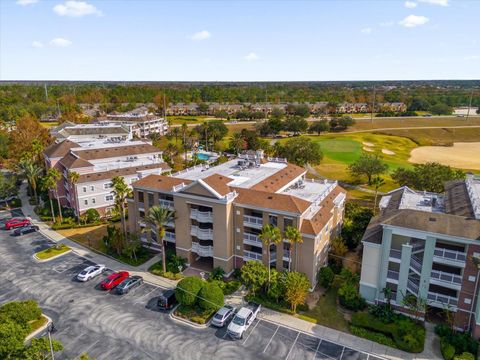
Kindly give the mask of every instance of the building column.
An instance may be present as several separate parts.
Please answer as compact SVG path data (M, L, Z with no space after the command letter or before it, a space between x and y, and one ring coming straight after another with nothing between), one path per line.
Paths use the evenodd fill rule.
M402 245L402 251L400 269L399 274L399 278L397 290L397 294L396 303L399 304L402 302L403 298L406 293L408 278L410 267L410 263L412 252L412 246L408 243Z
M436 238L427 235L426 239L423 258L419 289L418 298L426 300L428 296L428 292L431 273L434 253L436 241Z
M392 237L392 230L384 228L382 238L382 247L381 262L380 267L382 270L379 277L379 281L377 287L377 291L376 298L380 300L384 300L384 295L381 290L386 286L386 281L388 268Z

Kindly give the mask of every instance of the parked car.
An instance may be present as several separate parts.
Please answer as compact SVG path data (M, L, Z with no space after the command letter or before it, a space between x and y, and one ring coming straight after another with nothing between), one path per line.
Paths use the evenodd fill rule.
M39 227L34 225L27 225L15 229L13 233L14 236L20 236L28 233L35 232L39 230Z
M231 318L235 313L235 308L229 305L226 305L217 311L212 320L212 325L218 327L224 327L224 326Z
M133 289L143 284L143 278L140 276L129 276L119 284L116 288L116 292L119 294L125 294L129 292Z
M96 265L90 266L82 270L77 276L77 280L84 282L85 282L101 274L106 271L106 266L102 264L98 264Z
M25 218L13 218L5 222L5 229L8 230L25 226L30 225L30 220L29 220Z
M157 303L158 307L164 310L168 310L174 307L177 303L174 290L166 290L160 295Z
M242 307L233 318L228 327L227 332L230 337L234 339L242 339L245 332L250 326L256 318L261 308L260 304L251 303L246 307Z
M121 271L119 272L113 273L100 283L100 285L103 289L108 290L115 288L117 286L126 279L129 275L129 273L125 271Z

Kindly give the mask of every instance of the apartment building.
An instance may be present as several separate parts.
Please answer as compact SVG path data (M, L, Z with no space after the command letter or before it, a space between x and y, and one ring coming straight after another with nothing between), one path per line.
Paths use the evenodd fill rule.
M150 174L161 174L171 170L163 160L161 151L146 141L128 141L120 139L102 138L89 141L76 142L65 140L53 144L44 151L44 155L47 169L54 168L58 169L63 176L57 185L59 197L62 205L71 207L79 215L91 208L97 209L101 216L108 216L114 206L114 195L112 191L112 178L116 176L122 176L128 185ZM71 182L68 174L73 172L79 173L79 177L75 184Z
M134 112L122 114L110 114L106 116L97 118L96 122L100 124L118 124L128 128L129 132L133 134L134 137L139 138L146 138L153 134L164 135L168 132L168 123L165 118L150 114L146 111L142 112Z
M380 214L372 219L363 237L363 259L360 286L360 294L371 303L386 301L382 289L391 288L394 303L399 311L405 311L401 304L404 297L409 293L427 301L427 312L424 316L442 315L444 308L455 312L455 326L461 330L471 329L476 338L480 335L480 304L478 300L480 267L480 178L469 174L465 180L450 182L445 185L445 193L441 194L415 191L406 187L395 190L383 196L380 202Z
M133 133L129 127L121 124L106 122L87 124L78 124L67 121L55 127L52 127L50 131L51 135L56 139L56 142L60 142L64 140L69 140L79 144L85 142L91 143L91 142L96 140L103 141L116 141L120 139L125 141L133 139Z
M200 165L168 176L150 175L139 180L133 184L134 198L129 201L129 229L140 233L145 224L142 220L150 207L156 205L167 207L175 211L177 219L168 225L166 239L169 248L174 249L178 255L186 258L191 267L207 266L211 269L219 266L229 273L241 266L245 261L256 260L281 270L288 268L306 273L313 286L316 282L317 269L326 264L330 240L339 233L342 223L346 193L335 181L316 181L305 178L306 170L277 158L264 158L262 152L242 154L237 158L217 166ZM290 244L285 241L276 246L272 244L268 259L267 250L258 237L264 224L272 224L278 227L283 233L287 226L298 227L304 241L290 249ZM151 235L143 234L143 240L155 249L160 250L155 232Z

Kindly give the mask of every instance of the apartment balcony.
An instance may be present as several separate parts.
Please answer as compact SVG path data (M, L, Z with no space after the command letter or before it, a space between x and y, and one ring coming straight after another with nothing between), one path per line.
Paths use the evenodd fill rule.
M176 237L175 233L166 231L165 234L165 241L174 242L176 241Z
M410 267L419 275L421 275L422 269L422 265L419 259L414 256L412 256L410 262Z
M462 283L462 276L436 270L432 270L431 274L430 283L438 285L443 286L460 290Z
M467 257L466 253L458 251L452 250L436 247L434 251L433 261L444 264L465 267L465 264Z
M166 208L172 210L174 209L174 203L173 201L160 199L159 201L159 205L164 208Z
M243 223L244 225L245 226L257 228L262 228L263 226L263 218L259 217L244 215Z
M213 246L203 246L196 242L192 242L192 246L191 250L199 255L199 256L204 257L213 257Z
M257 261L262 261L262 253L258 253L246 250L244 250L244 254L243 259L246 261L254 260Z
M191 227L191 233L190 231L191 236L196 236L198 239L203 240L213 240L213 229L202 229L197 226L193 225Z
M271 252L270 255L270 263L275 262L277 258L277 253L275 252Z
M432 292L428 292L427 298L429 305L442 308L455 307L457 307L458 303L458 298L440 294Z
M418 294L419 290L419 283L416 282L410 279L408 279L407 284L407 289L413 293L414 295Z
M399 272L392 270L388 270L387 273L387 281L395 283L398 283L399 277Z
M401 257L402 253L401 250L391 249L390 252L389 256L389 260L392 261L399 263L401 262Z
M253 246L262 247L262 241L255 235L247 233L244 233L243 236L243 243L249 245Z
M213 223L213 214L212 212L208 212L200 211L196 209L191 209L190 214L190 219L192 219L197 221L201 223Z
M143 211L145 210L145 206L144 202L137 202L137 205L139 210L143 210Z

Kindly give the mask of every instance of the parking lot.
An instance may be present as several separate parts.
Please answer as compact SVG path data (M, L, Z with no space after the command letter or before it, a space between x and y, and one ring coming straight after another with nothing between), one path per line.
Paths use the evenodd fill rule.
M33 299L37 300L45 313L53 319L56 329L52 335L64 344L65 349L56 355L56 359L72 359L84 352L99 360L110 359L277 359L366 359L375 360L379 358L349 349L339 345L262 320L256 320L248 330L243 339L235 341L228 338L225 329L196 329L172 320L167 313L161 312L155 304L163 289L146 283L124 295L117 295L115 291L100 290L99 283L113 271L109 270L98 277L82 284L74 278L81 270L94 262L71 253L45 263L36 263L32 257L34 253L51 246L51 242L38 232L18 237L11 237L9 231L0 230L0 304L7 301Z

